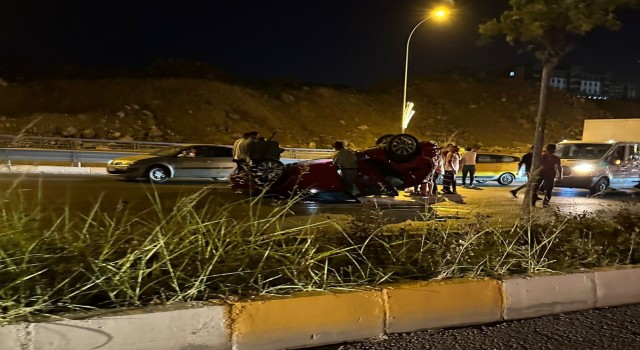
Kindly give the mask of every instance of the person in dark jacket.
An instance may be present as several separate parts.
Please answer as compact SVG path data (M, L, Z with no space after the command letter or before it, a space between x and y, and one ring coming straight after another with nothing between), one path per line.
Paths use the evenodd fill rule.
M518 192L526 187L530 178L530 174L532 165L533 155L533 145L529 152L524 155L523 156L518 164L518 172L522 168L523 164L525 168L525 173L527 178L526 182L520 186L510 191L514 198L518 198L517 197Z
M357 158L354 152L345 148L343 141L337 141L332 145L335 151L332 156L333 164L336 166L342 181L344 191L355 197L360 193L355 185L355 182L358 172Z
M556 177L561 181L563 177L563 172L560 158L555 155L556 148L556 144L548 144L546 147L546 153L542 155L540 165L539 173L535 183L534 188L540 188L540 186L544 181L545 196L543 202L543 206L548 206L552 193ZM534 205L539 198L532 194L532 205Z

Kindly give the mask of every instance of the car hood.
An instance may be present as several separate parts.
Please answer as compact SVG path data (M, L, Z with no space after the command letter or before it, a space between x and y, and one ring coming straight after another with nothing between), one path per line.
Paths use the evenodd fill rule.
M595 164L599 161L598 160L580 159L561 159L561 164L564 165L568 166L572 166L580 164Z

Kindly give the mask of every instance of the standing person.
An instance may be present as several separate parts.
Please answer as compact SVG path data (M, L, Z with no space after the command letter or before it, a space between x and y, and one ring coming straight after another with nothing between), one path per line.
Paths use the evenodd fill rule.
M514 198L518 198L517 197L518 192L526 187L528 183L529 179L531 179L531 170L533 155L533 145L528 152L522 157L518 164L518 172L522 168L523 164L525 168L525 175L527 179L524 184L510 191Z
M245 132L242 137L236 140L233 145L232 152L232 161L237 164L237 166L233 173L237 173L243 169L245 160L241 155L240 146L243 141L249 138L249 132Z
M444 165L443 192L446 194L457 194L456 175L459 169L460 163L460 159L459 150L458 146L454 145L450 146L445 158Z
M434 169L431 175L430 180L430 195L437 195L437 190L438 192L437 185L438 179L443 175L444 169L444 157L439 153L434 160ZM442 152L442 149L439 151Z
M474 184L476 169L476 162L477 154L472 147L466 147L465 150L466 151L462 156L461 162L462 164L462 183L463 187L468 188L473 188ZM468 174L470 179L468 187L466 184L466 180Z
M246 136L240 143L238 146L238 152L236 156L239 170L248 170L251 165L251 154L253 146L253 143L257 141L260 134L256 131L250 131L244 135Z
M332 156L333 164L339 169L337 169L342 181L344 191L355 197L359 192L355 186L355 182L358 172L357 158L354 152L344 147L344 143L341 141L337 141L332 145L335 151Z
M563 170L562 170L560 158L555 155L556 145L554 144L548 144L546 147L546 153L542 154L539 172L534 188L539 188L543 181L544 182L545 196L543 202L543 206L545 207L549 206L549 202L551 197L556 176L562 181L563 175ZM534 194L532 192L532 205L534 205L539 198Z

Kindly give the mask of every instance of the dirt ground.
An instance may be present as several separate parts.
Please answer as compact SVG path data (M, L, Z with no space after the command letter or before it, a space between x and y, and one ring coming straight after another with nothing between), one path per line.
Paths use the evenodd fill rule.
M400 132L402 88L399 83L367 90L317 86L294 83L256 83L213 79L157 77L153 78L113 78L95 79L61 79L18 81L0 87L0 135L15 135L22 132L27 135L180 142L200 142L230 144L245 131L256 130L268 137L277 132L275 138L285 147L326 148L335 140L345 140L351 148L362 148L372 145L376 138L384 134ZM414 102L416 113L406 132L421 139L470 145L496 151L505 148L525 151L532 142L538 98L538 88L535 83L492 78L478 79L451 76L435 79L413 78L408 88L408 100ZM640 102L587 100L557 91L551 93L548 115L547 138L549 142L578 138L585 118L640 118Z

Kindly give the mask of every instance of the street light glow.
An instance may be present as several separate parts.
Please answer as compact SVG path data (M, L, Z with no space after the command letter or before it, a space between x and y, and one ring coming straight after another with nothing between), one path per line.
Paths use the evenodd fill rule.
M437 20L445 20L449 17L450 11L448 8L444 7L438 7L431 11L431 17L432 17Z
M412 116L415 112L413 109L413 103L407 104L407 84L408 76L409 52L410 42L413 34L420 25L425 22L432 19L440 22L448 19L451 12L450 8L443 6L439 6L430 11L429 16L425 18L415 25L409 35L407 40L405 58L404 85L403 91L402 122L402 133L404 133Z

